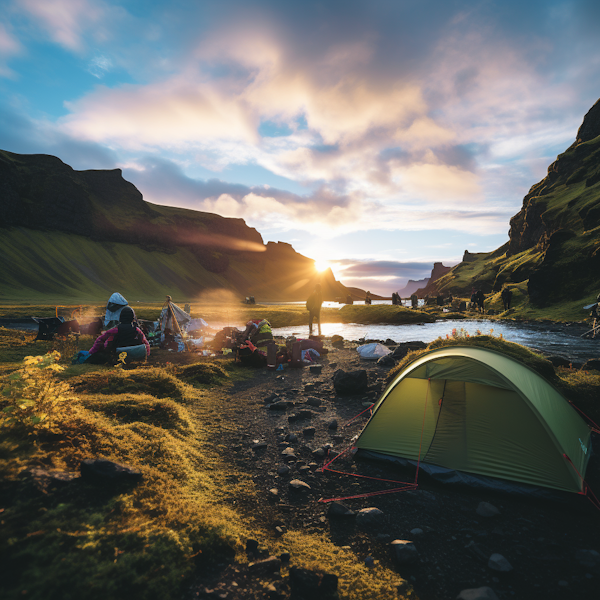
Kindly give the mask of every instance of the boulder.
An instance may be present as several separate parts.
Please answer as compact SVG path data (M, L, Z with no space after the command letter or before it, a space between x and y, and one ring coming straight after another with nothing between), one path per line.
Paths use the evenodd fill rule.
M344 370L340 369L335 372L332 379L335 391L339 395L351 395L360 394L366 392L368 385L367 371L363 369L346 373Z
M495 592L490 588L486 586L482 587L462 590L457 597L457 600L499 600Z
M398 563L403 564L414 562L418 559L418 552L413 542L406 540L395 540L391 542L391 544L393 550L394 556Z
M393 357L392 355L385 355L387 356L383 356L377 360L377 364L380 366L385 367L392 367L396 365L396 361Z
M253 574L266 573L270 573L279 571L281 566L281 562L280 558L274 556L270 556L263 560L254 562L248 564L248 568L249 572Z
M585 362L582 367L583 370L593 370L600 371L600 359L592 359Z
M80 467L81 478L86 482L98 485L115 485L123 483L137 483L141 481L143 477L142 473L138 470L122 464L103 459L86 459L81 462Z
M547 358L552 364L555 367L563 367L568 368L570 364L569 360L560 356L553 356L555 355L547 357Z
M314 397L308 397L305 403L311 406L318 407L322 404L322 400L318 398Z
M333 419L328 424L328 429L333 430L338 428L338 424L337 420Z
M500 554L494 552L489 559L488 563L488 567L494 570L501 572L508 572L514 569L506 558Z
M344 346L344 339L342 336L338 335L333 335L331 339L331 343L334 347L339 348L343 348Z

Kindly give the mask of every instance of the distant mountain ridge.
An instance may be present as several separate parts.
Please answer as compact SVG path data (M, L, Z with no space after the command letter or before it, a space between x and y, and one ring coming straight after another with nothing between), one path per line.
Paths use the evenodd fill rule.
M504 285L513 286L526 296L533 306L544 307L571 300L592 296L600 292L600 99L585 116L577 134L575 142L549 166L547 176L532 187L524 198L522 208L510 221L509 242L492 252L473 254L466 251L462 262L435 282L436 290L465 295L474 287L488 293L500 291Z
M215 214L149 204L133 184L124 180L120 169L76 171L56 157L45 155L22 155L0 150L0 260L0 299L25 299L48 296L69 298L94 297L117 291L146 299L159 299L168 294L184 299L193 299L210 290L226 290L241 298L251 295L261 299L294 301L306 299L316 283L321 283L326 300L345 295L348 289L335 279L330 269L319 275L314 268L314 261L295 252L291 245L281 242L264 244L260 233L240 219L226 218Z

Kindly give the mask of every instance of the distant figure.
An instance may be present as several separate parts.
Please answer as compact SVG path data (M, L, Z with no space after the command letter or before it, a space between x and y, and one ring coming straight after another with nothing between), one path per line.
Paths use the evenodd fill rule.
M478 311L482 313L483 315L484 309L484 304L485 298L484 294L482 290L478 290L475 295L476 297L476 302L478 309Z
M188 313L186 314L191 314L191 307L189 303L186 303L184 307L184 312Z
M346 299L345 303L348 304L352 305L353 304L353 300L351 295L349 293L346 297Z
M131 307L127 306L120 311L119 320L119 325L107 331L96 339L90 351L90 355L86 362L94 364L113 363L117 361L119 353L123 351L127 352L130 359L136 359L147 358L150 354L150 346L144 334L135 321L135 312Z
M411 306L413 309L417 309L418 307L418 297L416 294L412 294L410 298L411 302Z
M392 295L392 305L401 305L401 299L398 293L397 292L393 292Z
M321 336L321 331L320 312L323 300L321 289L321 285L317 284L314 289L313 293L309 297L306 303L306 307L309 312L309 335L312 335L313 329L313 319L316 318L318 327L318 335Z
M371 305L372 303L371 295L370 291L368 291L366 292L365 301L365 305Z
M502 290L501 294L501 298L503 303L503 306L505 311L510 309L511 302L512 296L512 291L507 287L506 287Z
M472 309L476 309L477 303L477 292L474 287L472 289L470 299L470 303L469 308Z

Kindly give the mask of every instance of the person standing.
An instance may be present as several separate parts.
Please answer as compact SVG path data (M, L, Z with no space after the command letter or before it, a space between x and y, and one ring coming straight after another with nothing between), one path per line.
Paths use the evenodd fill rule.
M318 335L321 336L321 329L320 312L323 300L321 289L321 285L317 284L314 289L314 290L307 300L306 307L309 312L309 335L312 335L313 329L313 321L316 317L318 328Z

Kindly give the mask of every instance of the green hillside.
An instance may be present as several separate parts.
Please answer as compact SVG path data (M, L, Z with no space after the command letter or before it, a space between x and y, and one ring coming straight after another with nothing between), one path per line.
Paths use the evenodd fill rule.
M481 289L487 294L492 294L492 305L501 308L499 293L505 285L513 289L513 302L521 316L536 316L569 320L583 318L581 306L592 302L600 291L600 99L586 115L577 135L577 139L548 169L548 175L532 187L524 199L521 211L511 219L508 243L491 253L465 254L461 263L435 282L436 290L469 297L472 288Z
M43 155L21 155L0 150L0 302L65 301L90 302L119 290L128 297L148 301L161 301L167 293L183 300L193 300L213 290L226 290L238 298L252 295L262 299L286 301L305 300L317 282L321 283L326 300L345 295L348 290L335 279L331 270L317 274L312 259L299 255L289 244L269 242L265 245L260 234L241 219L226 218L215 214L150 204L133 185L123 179L121 171L76 171L55 157Z

